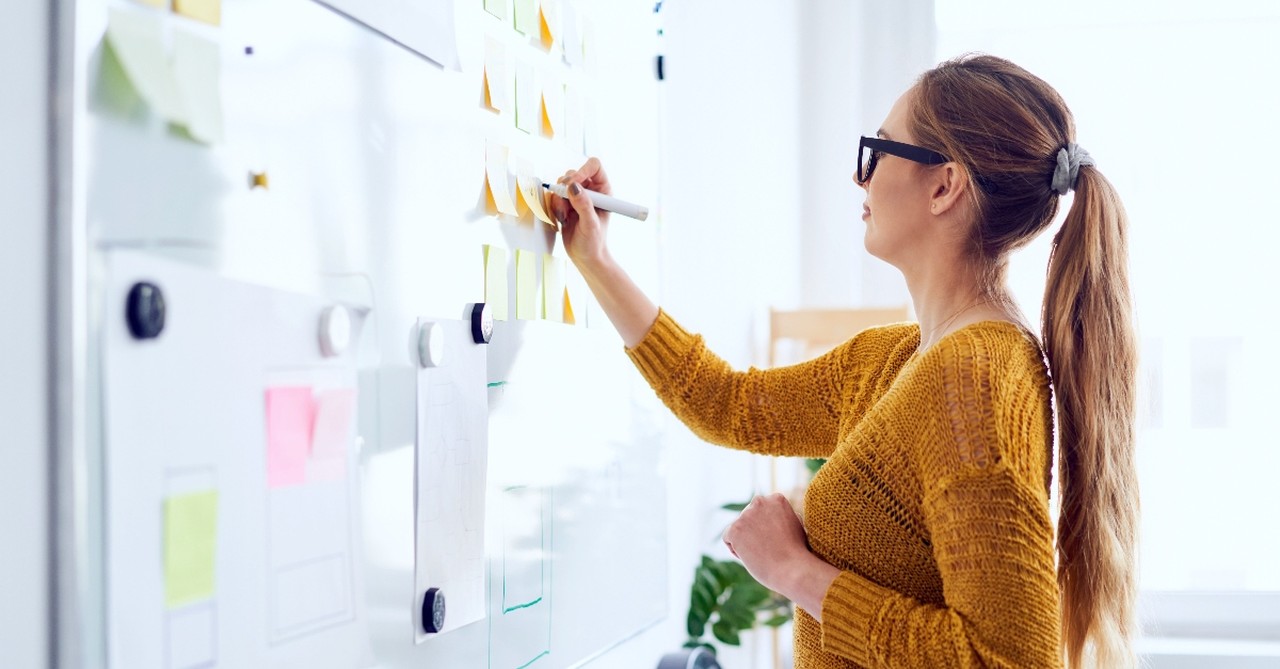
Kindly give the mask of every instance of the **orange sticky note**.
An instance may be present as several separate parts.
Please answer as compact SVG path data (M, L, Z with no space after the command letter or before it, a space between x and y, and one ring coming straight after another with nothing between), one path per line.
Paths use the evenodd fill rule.
M553 20L547 15L552 11L548 6L548 0L544 0L539 6L539 18L540 36L542 47L549 50L553 46L554 40L554 36L552 26Z
M213 25L220 25L221 9L221 0L173 0L173 12Z
M508 175L508 153L506 147L495 143L486 143L486 186L490 203L494 208L498 212L512 216L518 216L518 212L510 191Z

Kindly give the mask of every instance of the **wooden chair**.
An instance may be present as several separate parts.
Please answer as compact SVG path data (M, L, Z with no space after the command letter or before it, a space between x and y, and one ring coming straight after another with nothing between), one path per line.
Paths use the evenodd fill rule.
M889 308L841 308L784 310L770 309L768 363L770 367L801 362L825 353L866 328L911 320L910 308L904 306ZM771 628L773 669L781 669L781 640L778 628ZM778 491L778 458L769 458L770 489L773 493ZM788 496L800 511L805 484L790 489ZM780 355L780 345L787 342L797 342L799 350L792 346L793 355Z
M770 318L768 362L770 367L798 362L817 356L845 341L866 328L910 320L910 309L906 305L889 308L873 308L770 310ZM799 342L802 347L802 354L791 359L780 360L778 353L779 344L788 340Z

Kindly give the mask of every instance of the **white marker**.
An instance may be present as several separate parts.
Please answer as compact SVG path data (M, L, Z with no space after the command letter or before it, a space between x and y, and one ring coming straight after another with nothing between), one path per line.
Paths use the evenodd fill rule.
M649 212L647 208L587 189L583 189L589 196L593 206L596 208L616 213L642 221L646 220ZM568 199L569 195L566 186L562 184L553 184L542 183L543 187L563 198Z

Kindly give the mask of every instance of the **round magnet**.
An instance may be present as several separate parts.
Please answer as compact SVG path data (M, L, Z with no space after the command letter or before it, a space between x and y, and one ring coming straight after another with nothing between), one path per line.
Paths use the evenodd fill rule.
M472 306L471 313L471 332L473 337L473 341L478 344L485 344L489 343L492 337L493 329L493 319L492 312L485 303L477 303Z
M158 337L165 325L166 305L163 294L159 287L149 282L138 282L128 292L126 308L126 318L130 332L137 339L149 339Z
M436 588L431 588L426 591L423 602L421 615L424 631L428 633L438 633L443 630L445 619L445 598L443 592Z
M348 309L341 305L335 305L325 309L322 314L320 322L320 345L322 354L326 357L335 357L341 355L350 344L351 332L351 319Z
M423 323L418 330L418 342L417 349L419 365L423 367L439 367L443 362L445 350L445 340L443 328L435 323Z

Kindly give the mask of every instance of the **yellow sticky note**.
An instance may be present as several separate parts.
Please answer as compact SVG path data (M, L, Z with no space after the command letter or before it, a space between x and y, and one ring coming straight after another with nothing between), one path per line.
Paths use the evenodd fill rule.
M518 212L511 194L508 176L508 156L507 147L490 142L486 146L486 183L490 202L498 212L512 216L518 216Z
M554 137L563 120L561 113L563 92L562 84L552 82L544 87L541 98L541 117L543 134L549 137Z
M170 5L169 0L135 0L137 3L161 9L168 9Z
M549 225L555 225L548 212L549 208L546 200L548 192L541 185L541 181L535 176L531 166L527 164L522 164L517 175L517 185L520 198L532 212L537 219Z
M167 498L164 504L164 540L165 602L169 609L213 596L214 590L217 524L217 508L218 494L215 490Z
M185 124L186 115L181 94L169 62L160 21L153 13L121 10L116 8L110 8L106 37L108 42L137 93L159 116L172 123Z
M539 97L541 92L536 81L535 71L531 63L517 58L515 65L515 123L517 128L529 133L536 132L540 121L539 106Z
M193 137L208 144L220 143L223 138L223 119L220 81L221 61L219 44L185 30L175 29L173 33L173 71L187 114L186 127Z
M500 42L491 38L486 38L484 73L484 91L485 105L491 109L499 111L508 107L508 88L507 59L504 45Z
M487 12L500 19L506 19L507 15L507 6L511 0L484 0L484 7Z
M516 265L517 319L526 320L534 320L538 319L537 306L537 277L536 258L533 252L517 249L516 254Z
M485 302L489 307L495 320L504 321L509 318L508 307L507 257L506 250L500 247L485 245L484 250Z
M214 25L220 25L221 9L221 0L173 0L173 9L175 13Z
M548 254L543 255L543 298L542 319L558 322L564 322L564 306L563 297L565 287L563 281L563 260Z
M515 0L514 9L514 26L516 31L522 34L533 36L539 29L539 14L537 10L537 0Z

